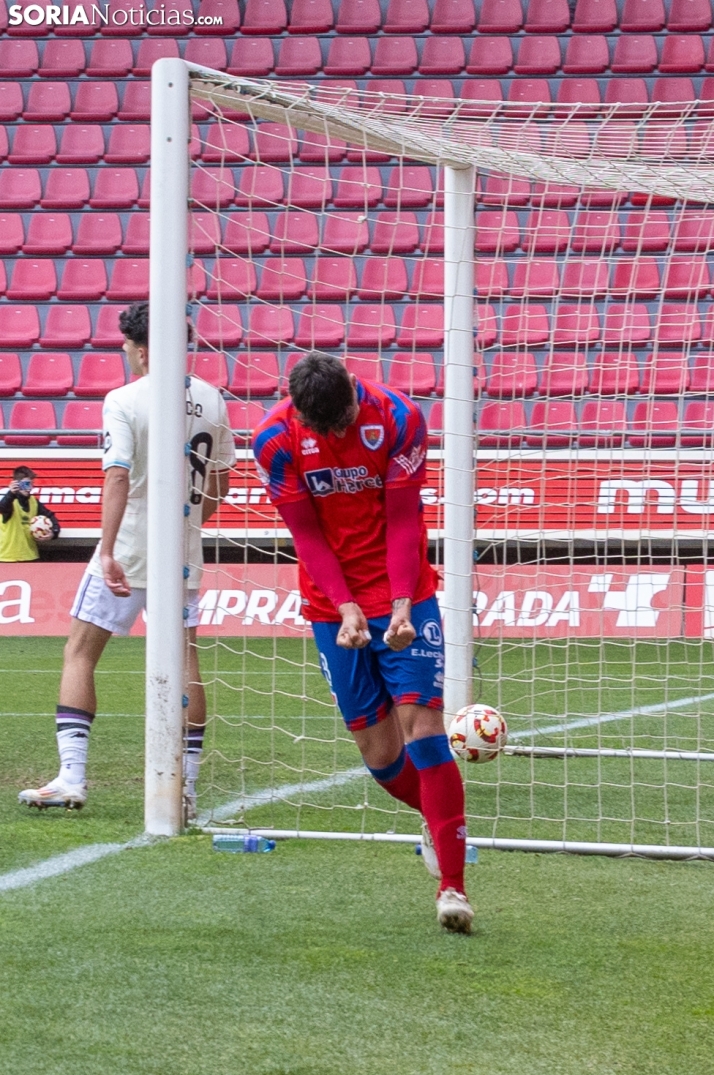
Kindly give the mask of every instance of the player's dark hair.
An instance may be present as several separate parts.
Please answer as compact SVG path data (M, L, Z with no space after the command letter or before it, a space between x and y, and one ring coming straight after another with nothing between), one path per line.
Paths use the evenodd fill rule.
M27 466L23 465L20 465L13 470L13 480L19 481L25 479L35 480L36 476L35 472Z
M132 305L126 310L122 311L119 316L119 327L122 334L136 345L148 347L149 327L149 302L140 302Z
M149 333L149 302L140 302L132 305L126 310L121 312L119 316L119 328L123 335L138 346L148 347ZM187 323L187 342L191 343L193 336L192 326Z
M325 436L332 430L345 429L353 419L354 392L350 377L344 365L337 359L329 355L316 351L308 354L295 365L289 377L289 392L293 403L306 425Z

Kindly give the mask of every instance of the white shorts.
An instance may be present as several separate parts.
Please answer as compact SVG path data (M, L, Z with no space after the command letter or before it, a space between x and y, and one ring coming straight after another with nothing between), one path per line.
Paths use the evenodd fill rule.
M85 571L69 614L80 620L91 623L114 634L123 636L128 635L138 615L146 608L146 589L131 587L131 594L127 597L119 597L112 593L102 578L93 575ZM198 590L189 590L187 596L188 617L185 622L185 627L196 627L199 621Z

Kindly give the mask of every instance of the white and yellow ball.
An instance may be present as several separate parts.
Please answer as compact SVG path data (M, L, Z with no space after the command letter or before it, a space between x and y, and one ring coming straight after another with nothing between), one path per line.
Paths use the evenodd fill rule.
M450 723L447 734L452 752L460 758L470 762L482 763L494 760L507 744L508 738L507 725L505 720L498 710L490 706L481 704L472 704L459 710Z
M35 539L44 540L52 535L52 522L48 517L41 515L37 515L30 521L30 531Z

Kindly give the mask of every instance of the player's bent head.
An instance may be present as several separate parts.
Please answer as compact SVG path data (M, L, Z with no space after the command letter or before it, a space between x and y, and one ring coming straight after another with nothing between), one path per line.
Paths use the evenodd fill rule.
M305 424L321 435L326 435L331 431L343 431L355 420L355 397L353 383L344 365L335 357L316 351L309 353L294 366L289 378L289 392L294 405Z
M123 335L137 346L142 347L148 347L149 337L149 302L139 302L133 304L127 309L121 312L119 316L119 328ZM187 343L192 342L193 336L192 326L188 322L187 327Z

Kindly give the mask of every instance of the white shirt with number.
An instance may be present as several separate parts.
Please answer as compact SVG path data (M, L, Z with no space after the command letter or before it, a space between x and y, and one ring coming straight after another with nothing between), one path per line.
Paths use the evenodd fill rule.
M121 563L131 587L145 588L147 584L147 509L149 374L131 383L111 391L106 396L103 409L104 451L102 470L119 465L129 470L129 488L127 504L115 544L114 557ZM235 464L235 449L224 400L217 389L199 378L191 377L186 392L186 440L191 446L191 455L187 458L186 499L190 505L187 559L190 569L188 588L199 587L203 561L201 535L202 495L209 473L230 468ZM89 573L99 578L103 575L98 545L89 566Z

